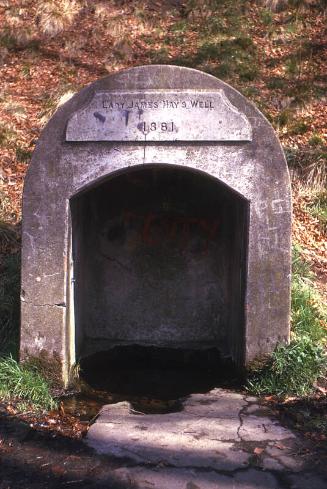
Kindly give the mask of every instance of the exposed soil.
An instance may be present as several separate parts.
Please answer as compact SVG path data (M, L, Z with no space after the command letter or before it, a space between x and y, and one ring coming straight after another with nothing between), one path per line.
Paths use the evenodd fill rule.
M64 416L57 414L36 417L27 415L17 416L11 415L2 405L0 412L0 489L56 489L60 487L96 488L105 487L120 487L110 482L110 470L115 466L114 462L94 455L79 438L85 433L87 426L81 425L76 418ZM106 480L105 484L100 483L102 478Z
M88 429L89 423L81 420L82 416L75 416L64 414L63 406L58 412L41 413L37 415L35 413L15 414L15 408L13 404L0 404L0 489L56 489L60 487L77 487L81 489L120 488L125 487L115 481L112 476L112 470L122 466L127 467L132 465L130 461L102 456L96 454L84 444L82 440ZM312 440L306 432L301 450L297 455L305 457L309 454L314 463L311 469L318 473L326 473L327 455L326 437L318 436ZM276 413L280 412L284 423L294 428L297 417L302 410L309 408L304 401L291 401L287 407L277 404L271 400L267 401ZM316 409L321 415L326 407L326 402L317 400ZM262 452L256 443L253 447L253 462L255 463L257 454ZM83 405L89 415L96 405ZM283 450L283 444L279 443L279 449ZM77 412L82 410L77 407Z

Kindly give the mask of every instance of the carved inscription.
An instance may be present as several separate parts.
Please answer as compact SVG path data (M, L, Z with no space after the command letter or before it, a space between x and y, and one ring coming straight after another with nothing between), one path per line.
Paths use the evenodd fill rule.
M145 91L127 91L99 92L94 94L93 98L86 107L76 112L71 118L68 123L66 134L66 141L236 141L252 141L252 129L246 116L233 106L226 97L223 90L212 91L202 90L147 90Z
M255 211L262 224L262 230L257 236L259 253L262 257L268 255L275 250L280 250L280 237L281 239L280 222L275 218L283 214L291 214L290 200L281 198L278 192L276 194L276 198L272 200L258 200L255 206ZM275 223L279 224L278 226L274 225Z

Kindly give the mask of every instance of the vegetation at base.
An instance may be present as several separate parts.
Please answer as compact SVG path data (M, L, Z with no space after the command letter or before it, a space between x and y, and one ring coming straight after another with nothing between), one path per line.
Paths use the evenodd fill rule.
M56 403L50 392L50 387L39 367L31 362L22 365L17 362L19 349L20 305L19 301L20 285L20 253L16 253L0 255L0 378L0 398L16 401L18 410L34 409L32 410L56 408ZM14 230L0 222L0 251L6 252L8 247L16 249L19 244Z
M327 233L327 190L321 191L323 192L318 192L310 203L308 204L307 209L309 213L318 219L321 228L326 235Z
M323 346L319 344L315 344L310 337L305 336L292 340L289 345L280 345L276 348L268 362L259 370L252 372L247 384L247 389L255 395L272 394L280 396L292 394L301 396L307 394L312 390L313 384L326 366L326 360Z
M11 399L16 401L20 401L22 406L29 404L34 409L51 409L56 407L56 403L50 393L50 389L48 384L43 377L39 374L37 370L29 365L20 364L10 356L10 357L0 359L0 396L6 399Z
M292 305L292 322L291 341L289 345L278 345L269 359L251 369L247 385L247 389L254 394L258 395L267 394L272 394L280 396L287 395L306 395L310 393L316 380L326 372L327 364L326 349L327 339L326 322L327 316L325 307L320 296L313 287L312 278L308 264L302 259L300 248L296 247L293 253Z

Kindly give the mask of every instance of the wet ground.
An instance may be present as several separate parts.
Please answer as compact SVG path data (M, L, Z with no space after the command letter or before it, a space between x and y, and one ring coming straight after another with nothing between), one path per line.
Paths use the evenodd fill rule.
M109 433L109 449L106 454L98 453L85 444L88 425L76 417L58 411L36 416L32 412L17 416L12 405L2 405L0 409L0 489L49 489L72 487L83 489L123 488L162 489L212 489L321 489L327 487L326 470L327 454L323 447L280 425L273 412L253 398L246 397L245 393L219 389L209 393L188 396L184 402L184 409L174 413L142 415L136 413L127 401L106 406L100 417L92 425L88 435L88 442L106 431L108 423L112 423ZM132 437L133 453L110 453L110 443L114 440L120 444L125 433ZM160 436L155 446L142 442L140 435L153 436L153 417ZM203 445L207 432L210 436L209 444ZM169 438L169 430L175 431L175 438ZM167 442L173 443L172 450L167 450ZM183 465L191 460L191 467ZM120 447L129 450L125 443ZM161 428L165 419L165 429ZM197 426L189 426L195 421ZM108 437L106 443L108 450Z
M49 489L69 487L84 489L116 488L150 489L285 489L325 489L327 485L327 452L322 433L316 430L315 443L290 429L298 421L295 401L286 408L275 403L268 403L249 397L239 389L237 375L229 375L217 364L215 355L205 361L186 352L187 361L171 357L169 365L163 364L159 352L152 351L149 358L134 351L132 355L132 369L125 358L122 369L107 364L108 358L97 357L97 367L90 359L83 365L84 381L80 385L81 391L61 398L60 410L47 413L26 412L18 415L14 404L0 404L0 489ZM308 417L308 406L301 405L301 414Z
M34 419L34 423L28 423L28 415L23 422L19 417L9 414L2 410L0 417L0 489L54 489L68 487L77 487L81 489L112 488L123 487L112 483L110 472L119 465L118 464L94 455L93 451L87 448L83 441L74 438L75 434L67 420L61 423L62 431L51 428L47 430L41 425L51 418L40 416L39 420ZM105 482L100 481L103 476Z
M77 388L78 392L74 392L61 398L63 408L65 413L79 416L82 421L93 421L103 405L112 404L126 401L130 403L133 410L144 414L163 414L181 411L184 400L192 393L205 393L217 386L240 387L240 376L231 363L220 359L218 351L214 348L203 350L176 350L168 348L162 348L133 346L131 347L117 347L107 352L101 352L82 360L80 365L81 371L80 378Z

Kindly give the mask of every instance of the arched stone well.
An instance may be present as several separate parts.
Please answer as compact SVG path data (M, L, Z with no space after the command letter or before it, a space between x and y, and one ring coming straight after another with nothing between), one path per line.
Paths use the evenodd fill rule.
M238 367L245 367L257 357L271 352L277 343L289 339L291 198L288 170L280 144L270 124L258 110L237 91L214 77L192 69L173 66L144 66L123 71L95 82L82 90L57 110L40 136L25 182L23 201L22 298L21 357L40 356L58 363L62 380L66 384L71 366L81 357L117 346L130 345L196 349L217 348L223 357L230 358Z

